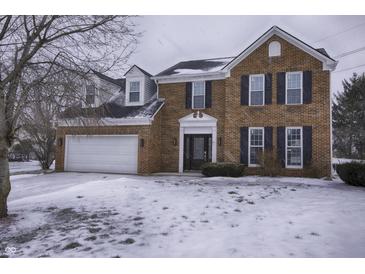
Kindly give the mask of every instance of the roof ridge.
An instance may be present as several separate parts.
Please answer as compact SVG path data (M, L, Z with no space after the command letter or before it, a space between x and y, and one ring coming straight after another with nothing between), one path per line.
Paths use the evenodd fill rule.
M199 59L185 60L177 62L180 63L185 62L196 61L205 61L210 60L225 59L230 58L234 58L237 56L228 56L226 57L221 57L213 58Z

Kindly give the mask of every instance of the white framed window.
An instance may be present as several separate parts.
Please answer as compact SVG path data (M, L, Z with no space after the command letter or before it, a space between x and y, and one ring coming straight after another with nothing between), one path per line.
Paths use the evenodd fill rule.
M277 41L272 41L269 45L269 57L272 57L281 56L281 44Z
M259 155L263 153L264 149L264 128L262 127L249 127L249 134L248 138L249 144L249 152L248 150L249 156L249 166L258 166L260 165L259 160Z
M197 82L192 82L192 105L193 109L204 109L205 107L205 81L195 81Z
M140 100L140 81L130 81L129 84L129 102L133 103L135 102L139 102Z
M85 98L87 106L88 105L94 105L95 103L96 89L94 85L90 84L88 85L86 85L86 98Z
M303 100L303 75L301 71L299 72L287 72L286 75L286 104L302 104Z
M264 105L264 99L265 79L265 75L263 74L257 74L253 75L250 75L249 80L249 105L252 106Z
M303 166L303 131L302 127L287 127L286 130L286 167L289 168L302 168Z

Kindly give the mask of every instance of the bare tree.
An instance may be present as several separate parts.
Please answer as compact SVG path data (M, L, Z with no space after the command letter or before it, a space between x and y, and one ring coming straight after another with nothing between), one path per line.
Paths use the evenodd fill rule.
M130 17L126 16L0 16L0 217L7 217L7 198L11 188L9 176L8 151L13 142L19 127L19 117L23 115L30 100L34 102L41 102L47 98L57 97L62 89L43 89L41 98L34 95L35 87L40 86L53 76L62 73L68 72L82 79L91 68L102 72L122 69L136 45L138 34L134 30L134 26Z

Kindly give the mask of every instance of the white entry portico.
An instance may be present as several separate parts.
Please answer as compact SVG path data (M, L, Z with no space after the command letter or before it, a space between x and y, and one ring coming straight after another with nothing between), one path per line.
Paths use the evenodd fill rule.
M209 115L199 111L197 111L186 116L178 120L180 124L179 143L179 171L181 174L184 170L184 134L212 134L212 162L217 162L217 119Z

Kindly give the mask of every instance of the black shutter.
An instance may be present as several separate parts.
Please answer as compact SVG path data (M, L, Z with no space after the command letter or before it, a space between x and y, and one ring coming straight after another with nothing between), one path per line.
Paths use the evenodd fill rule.
M205 84L205 89L206 87L205 94L205 108L211 108L212 104L212 82L210 81L206 81Z
M285 104L285 100L286 84L286 73L284 72L281 72L277 73L277 104Z
M241 127L240 130L240 162L243 164L248 165L248 127Z
M304 104L308 104L312 102L312 72L310 71L304 71L303 74L303 102Z
M272 150L273 146L272 144L273 134L273 128L271 127L265 127L264 130L264 149L270 151L268 150Z
M269 73L265 75L265 105L273 104L272 103L272 75L273 74Z
M310 126L304 126L303 129L303 165L305 166L309 166L311 165L312 155L312 127Z
M242 75L241 78L241 105L248 105L249 97L249 76L247 75Z
M278 127L277 130L277 150L278 160L283 168L285 167L285 138L285 127Z
M191 82L187 82L186 85L186 108L188 109L192 108L192 84Z

